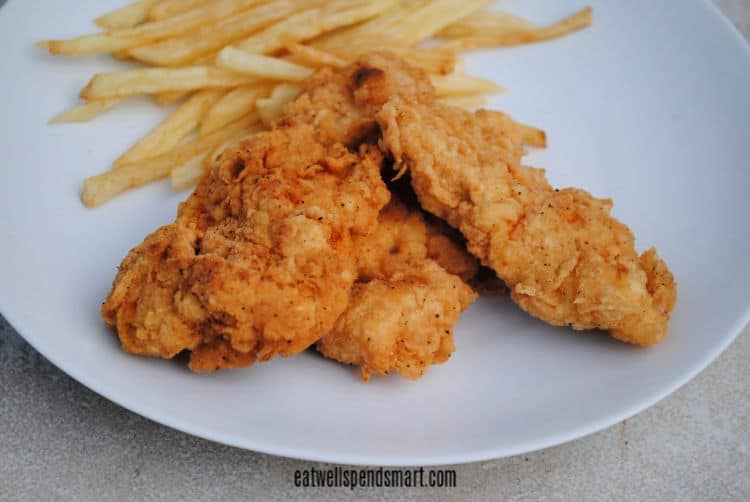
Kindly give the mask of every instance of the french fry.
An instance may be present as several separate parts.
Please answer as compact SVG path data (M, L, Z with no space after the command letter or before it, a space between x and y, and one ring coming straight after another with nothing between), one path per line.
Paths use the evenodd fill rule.
M190 94L190 91L165 91L154 95L154 101L161 106L165 106L170 105L179 101L183 99Z
M223 49L216 58L216 65L220 68L261 79L289 81L300 81L310 76L314 70L303 66L277 58L255 54L251 54L230 46Z
M428 49L412 47L388 47L385 50L408 62L413 65L423 69L429 73L443 75L451 73L454 69L456 64L457 55L455 51L438 48L434 48Z
M514 32L535 30L538 27L533 23L525 19L507 12L482 10L474 13L464 18L449 25L438 33L438 37L451 39L478 36L496 36Z
M362 55L372 51L372 47L382 47L380 51L392 54L430 73L443 75L450 73L454 70L457 60L456 51L436 48L401 47L389 44L384 40L373 37L368 37L348 45L330 49L331 53L335 54L349 62L355 61Z
M96 25L108 30L113 30L133 27L140 24L148 19L150 10L157 4L159 0L137 0L121 8L100 17L95 20Z
M438 97L461 96L483 94L495 94L505 91L503 87L490 80L458 73L453 73L446 75L431 75L431 81Z
M115 161L115 168L146 159L158 156L169 151L175 147L195 130L210 107L223 95L223 91L210 89L196 93L178 108L148 134Z
M64 112L56 116L49 121L50 124L81 122L87 122L123 102L127 98L121 97L116 97L90 101Z
M135 59L153 67L96 74L79 94L86 102L53 118L50 123L88 121L134 95L150 94L158 104L169 104L185 99L175 111L115 161L113 171L86 179L81 197L85 205L96 207L126 189L169 176L175 190L192 186L223 151L252 133L274 124L301 89L293 84L307 78L315 69L327 66L341 69L372 50L388 52L429 73L439 103L471 110L484 106L487 95L505 90L492 81L468 75L457 53L473 48L509 46L555 39L591 25L593 13L589 7L547 27L539 27L525 19L503 11L485 10L489 0L132 0L129 4L96 19L96 23L108 31L66 40L48 40L36 44L54 54L81 56L108 53L117 59ZM540 128L518 123L525 145L546 147L546 134ZM418 45L434 36L447 40L441 44ZM197 136L188 142L184 140L197 129Z
M262 122L268 126L272 125L277 120L282 116L284 107L298 96L301 89L295 85L289 84L279 84L274 89L270 98L262 99L257 100L256 105L257 113Z
M205 26L197 31L175 38L171 38L152 44L137 47L131 50L130 54L133 58L153 65L170 66L176 66L192 63L198 58L205 55L215 53L227 45L275 22L301 9L301 2L289 0L278 0L267 4L261 5L225 18L215 24Z
M200 125L200 136L205 136L233 122L255 110L255 104L258 99L265 98L270 94L271 90L270 86L262 85L257 86L243 87L232 90L216 102L209 110L203 119Z
M250 8L267 0L215 0L202 7L187 11L181 14L158 21L147 23L133 27L109 32L86 35L68 40L54 40L39 42L38 46L45 49L54 54L58 54L74 56L83 56L110 53L130 49L156 41L190 32L205 24L210 24L239 11Z
M236 47L250 53L267 54L283 48L286 43L306 41L332 30L357 23L377 15L396 4L399 0L340 0L328 3L325 7L312 9L295 14L235 44Z
M204 6L213 0L161 0L151 8L148 14L149 20L156 21L177 15Z
M405 17L385 29L382 34L385 38L398 41L405 46L410 46L427 39L431 37L453 22L481 9L488 4L488 0L436 0Z
M353 42L368 38L377 37L384 42L384 47L388 42L383 35L383 31L401 19L417 11L430 3L431 0L414 0L409 2L402 2L391 8L384 11L378 15L364 22L328 33L311 42L311 45L316 48L323 49L342 48L350 46Z
M546 132L536 127L520 123L518 123L522 131L523 142L528 145L541 148L546 148L547 144Z
M289 52L293 60L305 66L316 68L327 66L331 66L337 68L341 68L347 65L348 61L332 53L297 43L292 42L285 44L284 48Z
M469 95L467 96L450 96L439 98L439 102L445 105L456 107L471 111L481 108L486 104L486 98L481 95Z
M144 94L154 94L169 91L181 91L205 88L220 88L235 87L252 83L254 79L211 67L203 66L196 66L173 69L151 68L118 71L100 74L96 74L81 92L81 97L88 100Z
M475 36L457 39L441 46L453 50L462 51L471 49L495 47L505 47L535 43L556 39L586 28L593 23L593 11L589 6L582 10L560 21L549 26L532 30L512 32L495 36Z
M210 150L225 141L227 137L249 130L252 125L258 121L255 116L242 119L223 129L203 138L199 138L184 144L162 155L146 160L125 165L117 169L95 176L87 178L84 182L81 200L88 207L96 207L106 202L123 191L140 186L167 177L170 173L174 166L183 164L189 160Z

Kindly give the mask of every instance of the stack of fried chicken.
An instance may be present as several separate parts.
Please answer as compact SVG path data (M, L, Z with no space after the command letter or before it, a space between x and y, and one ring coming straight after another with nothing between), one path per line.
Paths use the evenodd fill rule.
M101 311L105 320L115 328L126 352L170 358L189 350L189 367L197 372L240 367L275 357L295 355L314 345L326 357L360 367L362 378L394 372L411 379L420 378L430 365L446 361L454 351L453 326L491 274L502 280L514 301L528 313L551 324L580 330L603 329L619 340L640 345L654 344L665 336L677 293L674 278L653 248L638 256L630 229L610 216L611 201L598 199L579 189L553 189L542 171L521 164L525 153L523 127L501 112L481 110L474 113L437 103L428 76L387 54L372 53L345 70L320 69L303 84L303 90L271 131L259 133L222 155L179 209L176 221L152 233L124 259Z

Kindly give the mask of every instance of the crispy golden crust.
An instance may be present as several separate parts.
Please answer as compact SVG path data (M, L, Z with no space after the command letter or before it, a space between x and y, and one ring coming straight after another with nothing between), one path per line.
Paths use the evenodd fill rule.
M429 365L444 362L454 350L452 328L461 313L476 296L472 290L451 268L473 275L478 267L475 259L451 241L432 242L441 233L426 224L418 210L410 209L395 199L380 214L377 227L370 235L355 238L355 245L359 250L359 278L353 289L349 305L330 333L322 338L317 345L318 350L326 356L341 362L360 366L363 379L368 380L371 374L384 374L396 372L407 378L416 379L424 373ZM440 252L434 261L430 252L431 242L433 248L437 247Z
M604 329L620 340L641 345L655 344L666 334L675 296L674 281L665 264L651 250L639 258L634 248L634 237L627 227L610 216L611 201L596 199L585 191L576 189L554 190L547 182L543 171L522 166L522 131L510 118L498 112L480 111L473 114L459 109L433 104L429 106L396 98L384 106L377 116L383 135L382 145L403 169L409 169L413 186L423 207L460 230L467 239L469 251L494 270L509 286L513 299L529 313L555 325L568 325L576 329Z
M376 111L393 96L399 96L405 99L428 102L433 99L433 89L424 72L386 54L373 53L363 57L360 61L341 70L326 68L319 70L302 83L302 93L294 102L287 106L286 113L314 126L318 140L324 143L340 142L350 146L355 146L366 140L375 139L379 136L375 115Z
M328 332L346 307L357 270L352 238L373 228L379 211L390 197L379 175L383 156L375 147L365 146L355 153L340 145L317 142L312 126L287 118L272 132L257 134L235 150L224 154L200 183L193 195L181 205L176 222L155 232L129 254L121 266L111 291L101 310L106 321L115 327L127 352L171 358L182 350L198 350L191 367L204 371L299 353ZM224 360L228 348L215 340L224 339L232 349L243 355Z
M435 226L426 222L419 210L409 208L394 196L391 201L380 213L377 227L368 235L355 237L355 244L359 250L358 255L359 282L387 276L402 268L405 263L430 259L435 261L450 274L457 275L467 282L473 278L479 269L478 261L460 245Z
M332 331L318 342L317 349L326 356L341 362L360 366L362 378L367 381L373 373L384 375L393 371L409 379L416 379L422 376L429 365L445 362L455 349L452 328L461 313L475 297L474 293L459 277L448 273L433 261L425 260L385 279L375 279L368 282L355 284L349 306Z

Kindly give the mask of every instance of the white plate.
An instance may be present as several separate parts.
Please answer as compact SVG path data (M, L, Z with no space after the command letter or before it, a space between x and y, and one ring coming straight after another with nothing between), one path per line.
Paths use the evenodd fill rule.
M310 353L241 370L199 377L178 363L126 356L97 313L122 257L150 231L170 221L183 194L173 194L165 183L123 195L97 211L86 210L78 201L81 179L102 169L165 113L145 99L122 106L88 125L47 127L46 120L75 102L76 93L92 73L121 66L107 58L79 59L53 58L32 47L39 38L70 36L92 29L89 19L121 2L117 0L35 1L10 0L0 11L0 45L3 53L0 125L2 176L0 187L0 306L4 315L35 348L77 380L128 409L185 432L240 447L292 457L356 464L433 464L456 463L517 454L571 440L610 425L655 403L689 380L722 351L749 320L750 308L750 173L747 142L750 137L750 51L738 33L704 1L592 1L597 17L594 28L558 42L472 55L469 69L498 80L512 91L492 102L523 120L544 127L551 137L548 150L534 153L531 162L546 167L554 184L580 186L616 201L614 213L634 229L640 249L656 244L678 278L679 298L668 339L646 351L612 341L604 334L578 334L547 326L524 315L506 299L484 299L471 306L456 329L457 352L448 364L434 367L417 383L393 377L360 382L356 371ZM549 22L579 7L583 1L521 0L505 4L539 22Z

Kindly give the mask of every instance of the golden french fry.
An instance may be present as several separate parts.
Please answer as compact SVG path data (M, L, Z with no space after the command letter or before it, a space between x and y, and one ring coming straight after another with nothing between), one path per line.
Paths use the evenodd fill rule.
M557 38L590 25L593 17L590 7L542 29L528 21L506 12L483 10L490 0L137 0L97 19L97 24L111 31L66 40L37 43L54 54L83 55L109 53L120 59L136 59L156 67L97 74L80 93L88 102L55 117L52 122L86 121L134 95L153 94L156 103L167 104L191 96L166 119L116 161L113 171L85 180L82 201L89 206L99 205L122 191L169 175L176 190L190 187L227 147L234 145L249 134L277 121L301 89L290 83L271 84L275 81L296 82L307 78L315 68L326 66L342 68L371 50L387 51L430 73L439 103L471 109L483 106L487 94L504 90L492 81L467 75L456 53L470 48L516 45ZM546 146L546 136L543 130L519 123L525 145ZM441 46L416 46L434 35L450 40ZM197 128L199 133L194 140L179 144Z
M276 122L283 114L284 107L298 96L301 90L299 87L291 84L280 84L275 87L270 97L265 99L257 99L256 104L257 114L263 123L269 126Z
M305 66L316 68L327 66L341 68L347 65L348 61L332 53L297 43L286 43L284 48L289 52L293 60Z
M170 105L179 101L183 99L190 94L190 91L166 91L164 92L158 93L153 96L154 101L161 106L165 106Z
M350 46L353 42L368 38L376 37L385 42L380 48L384 47L388 42L382 34L385 29L407 16L430 4L431 0L414 0L409 2L401 2L395 6L364 22L328 33L318 38L311 43L313 47L322 49L343 48Z
M156 21L177 15L204 6L213 0L161 0L151 8L148 14L149 20Z
M123 97L116 97L90 101L71 109L56 116L49 121L50 124L68 123L77 122L87 122L123 102L127 98Z
M255 77L262 79L289 81L300 81L310 76L314 70L309 68L277 58L255 54L251 54L230 46L223 49L216 58L216 65L220 68L237 73Z
M518 123L522 131L523 141L525 144L536 147L546 148L547 144L546 132L536 127L520 123Z
M111 12L96 19L95 23L104 29L113 30L133 27L140 24L148 19L150 9L157 4L159 0L137 0L121 8Z
M483 94L495 94L505 91L503 87L490 80L479 77L470 76L465 74L453 73L446 75L433 75L430 77L436 93L437 97L460 96Z
M401 47L389 44L385 41L376 37L366 37L351 43L347 46L337 47L330 49L331 53L335 54L349 62L355 61L362 55L372 51L372 47L381 47L379 51L393 54L414 66L418 67L430 73L445 75L454 71L457 60L455 51L436 48Z
M325 7L312 9L295 14L272 26L235 44L237 48L250 53L267 54L283 48L286 43L309 40L329 31L363 21L377 15L396 4L399 0L339 0L328 3Z
M525 19L504 11L481 10L466 17L447 26L437 34L439 37L451 39L475 36L497 36L513 32L535 30L537 26Z
M467 16L485 7L490 2L487 0L436 0L399 20L390 26L385 28L382 34L386 39L395 40L406 46L410 46L427 39L431 37L456 20Z
M402 59L430 73L445 75L450 73L455 69L457 55L455 51L438 48L425 49L423 48L409 48L389 47L385 50L392 53Z
M243 87L232 90L216 102L209 110L203 119L200 125L200 136L205 136L233 122L255 110L255 104L258 99L265 98L270 94L271 90L270 86L262 85L257 86Z
M175 165L180 165L197 156L206 153L219 144L226 140L229 135L248 130L257 121L257 117L247 117L211 135L193 140L157 157L125 165L117 169L95 176L87 178L84 182L81 200L87 207L96 207L100 205L126 190L133 188L167 177Z
M267 0L216 0L203 6L163 20L142 24L134 27L83 36L68 40L55 40L38 42L38 46L45 49L54 54L77 56L83 56L110 53L129 49L150 43L155 41L190 32L203 25L210 24L239 11L250 8Z
M439 98L439 102L445 105L452 106L471 111L481 108L486 104L486 98L481 95L469 95L467 96L448 96Z
M593 21L593 11L589 6L582 10L560 21L549 26L532 30L512 32L495 36L475 36L457 39L441 46L459 51L479 48L496 47L503 47L535 43L559 38L589 27Z
M198 126L209 108L220 99L224 91L208 89L196 93L179 107L142 139L116 160L114 164L115 168L135 162L163 154L175 147L193 132Z
M220 88L235 87L253 83L254 79L211 67L203 66L176 68L174 69L149 68L119 71L108 73L96 74L81 92L81 97L88 100L104 98L142 94L154 94L169 91L182 91L206 88Z
M301 3L291 0L277 0L270 3L257 6L220 20L218 23L204 26L197 31L175 38L171 38L155 43L134 48L129 52L133 58L153 65L170 66L177 66L192 63L199 57L216 52L229 44L271 24L301 9ZM318 4L323 0L317 0Z

